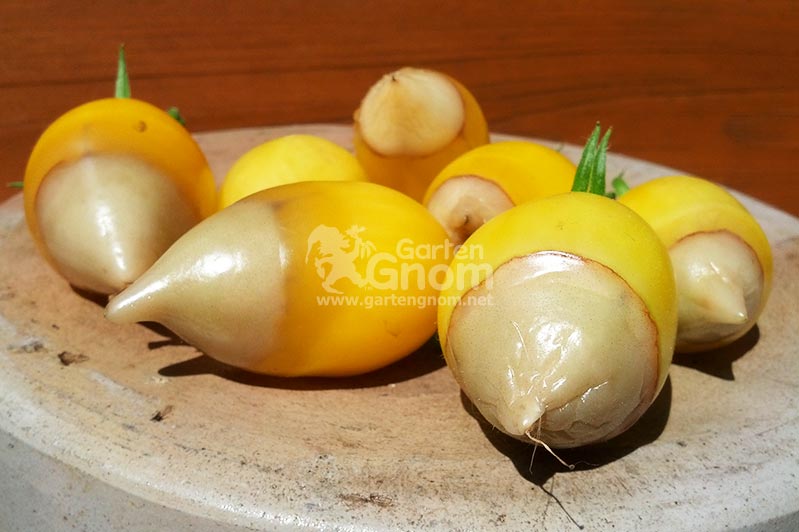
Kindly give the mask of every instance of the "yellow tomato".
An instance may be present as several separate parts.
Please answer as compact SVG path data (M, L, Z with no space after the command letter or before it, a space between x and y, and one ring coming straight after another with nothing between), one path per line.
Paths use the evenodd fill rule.
M442 291L438 315L439 335L447 363L464 391L490 423L516 438L568 448L611 438L633 424L649 406L665 382L673 352L676 327L676 298L673 274L666 250L650 227L631 210L605 197L576 191L525 203L496 216L474 232L459 250L449 268L450 285Z
M710 181L690 176L667 176L650 181L632 189L620 197L619 201L641 215L654 229L668 249L674 266L680 303L680 318L677 343L678 351L703 351L725 345L739 338L753 327L766 304L771 288L773 268L771 250L766 235L752 215L727 191Z
M159 321L213 358L251 371L280 376L344 376L367 372L391 363L419 348L434 332L439 277L444 271L449 258L443 229L421 205L399 192L368 182L313 182L292 183L258 192L218 212L180 238L148 272L110 302L105 315L114 322Z
M41 252L68 281L81 288L111 294L134 280L179 236L198 221L214 212L216 205L215 183L203 153L186 129L167 113L145 102L127 98L109 98L90 102L69 111L50 125L36 143L27 165L24 183L25 214L31 233Z
M514 206L528 201L569 191L573 183L576 167L570 160L557 151L539 144L527 141L504 141L479 146L461 155L445 167L431 183L425 195L423 203L447 230L453 242L460 244L476 229L490 218Z
M219 199L219 209L223 208L255 192L277 186L296 182L313 180L334 181L366 181L366 174L353 154L333 142L317 136L304 134L293 134L268 141L248 151L237 160L226 176L220 190Z
M406 67L386 75L368 91L354 117L354 139L355 153L372 181L391 187L421 201L429 184L441 169L458 156L475 147L489 142L488 127L478 102L468 89L450 76L431 70Z

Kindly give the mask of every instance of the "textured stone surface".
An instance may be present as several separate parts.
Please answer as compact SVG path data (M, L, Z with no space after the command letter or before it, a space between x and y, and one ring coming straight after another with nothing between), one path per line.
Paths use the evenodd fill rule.
M215 362L156 326L115 326L102 318L102 304L76 293L38 257L24 223L19 195L0 206L0 479L0 528L6 530L151 530L167 527L171 530L324 529L538 530L605 529L625 530L798 529L799 517L799 220L760 203L742 198L765 227L775 252L774 292L757 329L731 347L704 355L678 357L663 392L645 417L629 431L607 444L560 453L578 466L570 472L545 453L486 428L460 393L433 345L390 367L363 377L340 380L287 380L251 375ZM244 130L197 135L219 177L248 148L267 138L297 131L319 133L347 145L350 131L342 126L313 126ZM632 184L670 171L664 168L614 155L609 162L610 176L621 170ZM564 151L574 159L580 150L568 145Z

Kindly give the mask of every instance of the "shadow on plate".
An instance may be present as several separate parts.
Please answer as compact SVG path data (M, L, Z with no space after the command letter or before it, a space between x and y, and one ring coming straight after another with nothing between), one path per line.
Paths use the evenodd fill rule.
M476 419L488 440L497 450L509 458L521 476L539 487L550 496L555 496L545 488L545 484L557 473L567 474L571 471L581 471L595 469L611 463L656 440L664 430L670 414L672 396L671 381L668 377L663 388L657 398L646 412L631 428L609 441L593 445L570 449L554 449L558 456L567 463L574 465L574 469L567 468L543 448L510 437L491 426L482 416L470 400L462 392L461 399L464 407L471 416Z
M108 302L110 296L94 292L77 287L73 285L69 285L73 292L77 295L83 299L95 304L101 307L101 308L105 308Z
M185 346L190 345L162 324L155 322L141 322L138 324L165 338L161 340L156 340L148 342L148 349L153 350L159 349L171 346Z
M166 377L182 377L211 374L235 382L251 386L298 390L322 390L366 388L384 386L414 379L441 369L445 364L437 339L433 338L414 353L384 368L360 376L336 378L314 377L298 377L290 378L276 377L249 372L218 361L204 354L191 359L176 363L160 369L159 374ZM150 348L155 349L162 346L160 342L150 342Z
M735 380L732 366L735 361L742 357L756 346L760 338L759 328L755 325L748 333L727 346L705 352L676 354L673 359L673 364L693 369L721 379L731 381Z
M172 345L187 345L185 342L166 327L156 322L141 322L137 324L143 326L164 337L164 339L147 343L150 349L155 349ZM107 305L111 296L94 292L77 287L73 285L69 285L73 292L78 296L104 309Z

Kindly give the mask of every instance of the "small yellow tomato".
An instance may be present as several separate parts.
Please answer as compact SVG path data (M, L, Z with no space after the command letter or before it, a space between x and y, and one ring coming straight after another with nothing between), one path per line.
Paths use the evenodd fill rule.
M368 372L391 363L419 348L434 332L439 282L449 260L445 231L421 205L401 193L373 183L311 181L270 188L247 197L215 214L185 234L138 280L110 301L105 315L114 322L158 321L213 358L250 371L279 376L345 376Z
M305 134L293 134L268 141L249 150L236 161L226 176L219 193L219 209L223 208L253 193L272 187L296 182L313 180L336 181L366 181L366 174L353 154L333 142L318 136Z
M569 159L557 151L537 143L526 141L504 141L479 146L461 155L445 167L431 183L422 202L447 230L452 241L458 245L487 220L515 205L536 199L569 191L573 183L576 167Z
M462 389L487 420L502 431L517 438L556 447L572 447L605 440L629 428L651 404L665 382L674 347L677 308L673 274L666 249L649 226L631 210L605 197L576 191L525 203L496 216L474 232L458 251L449 268L450 285L442 290L438 316L439 335L447 363Z
M420 202L430 182L441 169L459 155L477 146L488 143L489 135L487 124L477 100L460 82L445 74L432 70L406 67L386 75L370 88L354 115L354 139L355 153L371 180L398 190Z
M25 214L32 236L42 254L70 283L80 288L102 293L113 293L130 283L152 264L171 243L192 226L215 210L216 193L214 180L204 155L187 130L167 113L145 102L127 98L109 98L90 102L69 111L50 125L38 140L29 159L24 178Z
M679 320L677 350L685 352L704 351L728 344L742 336L754 326L767 301L772 281L772 254L766 235L752 215L725 189L707 180L689 176L667 176L650 181L632 189L620 197L619 201L641 215L653 228L669 250L675 273L679 298Z

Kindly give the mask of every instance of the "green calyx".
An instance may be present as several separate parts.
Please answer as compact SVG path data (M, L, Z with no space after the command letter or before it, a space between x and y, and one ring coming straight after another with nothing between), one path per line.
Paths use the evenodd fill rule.
M177 106L173 106L167 109L167 113L174 119L178 122L185 127L186 125L185 119L181 115L179 110Z
M118 56L117 75L115 85L115 98L131 98L131 90L125 55L125 46L123 42L119 48ZM166 112L179 123L185 127L186 124L177 107L172 106Z
M21 189L23 188L23 181L10 181L12 182L7 182L6 185L8 188Z
M575 175L572 192L586 192L604 196L606 185L606 158L609 140L613 128L609 128L600 140L601 127L598 121L584 148Z
M613 189L612 193L614 198L618 198L630 190L629 186L623 178L624 172L622 172L612 180L611 185Z
M601 128L598 121L584 148L576 171L572 192L586 192L605 196L615 200L631 189L624 179L624 172L619 173L611 182L612 191L606 193L606 162L608 146L612 128L608 128L600 141Z
M126 64L124 49L124 44L121 44L119 48L118 59L118 65L116 82L115 87L115 98L131 98L131 93L130 84Z

